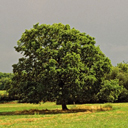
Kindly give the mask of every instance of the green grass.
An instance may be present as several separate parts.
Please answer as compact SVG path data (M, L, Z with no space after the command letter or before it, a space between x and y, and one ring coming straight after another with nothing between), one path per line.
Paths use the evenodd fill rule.
M113 108L114 109L109 111L93 112L87 111L83 112L71 113L45 114L42 114L36 113L33 115L28 114L26 115L7 115L9 114L4 115L0 115L0 127L5 128L127 128L128 126L128 103L115 103L113 104L93 104L75 105L68 105L68 108L72 108L77 107L77 108L86 107L84 106L91 107L92 105L92 109L95 105L96 107L101 106L112 106ZM34 105L36 104L20 104L16 103L4 104L0 104L0 112L10 112L26 110L33 109L40 109L38 110L45 109L51 110L56 109L61 109L61 106L54 103L47 102L47 103L39 105L40 104Z

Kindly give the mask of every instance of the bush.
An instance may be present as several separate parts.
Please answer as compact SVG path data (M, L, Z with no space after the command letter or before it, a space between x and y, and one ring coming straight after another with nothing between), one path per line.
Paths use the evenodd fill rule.
M118 101L119 102L128 102L128 90L125 88L124 88L119 96Z
M108 81L110 80L105 80L103 86L102 84L102 88L101 88L99 93L98 94L98 95L100 102L113 102L117 100L118 100L118 98L121 93L123 89L123 87L121 86L119 86L119 81L115 79L116 80L112 80Z

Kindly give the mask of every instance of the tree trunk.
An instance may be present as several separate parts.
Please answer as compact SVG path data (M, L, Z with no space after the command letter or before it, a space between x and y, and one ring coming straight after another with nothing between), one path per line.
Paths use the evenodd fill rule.
M62 103L62 110L68 110L67 105L66 107L66 103Z

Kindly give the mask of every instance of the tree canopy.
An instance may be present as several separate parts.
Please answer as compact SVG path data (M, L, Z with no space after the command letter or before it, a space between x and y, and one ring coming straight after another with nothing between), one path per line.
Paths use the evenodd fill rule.
M13 71L14 75L11 86L10 85L9 93L19 96L21 101L24 102L34 103L38 103L43 100L44 102L49 100L50 101L59 101L62 105L62 109L67 109L66 105L69 98L71 98L74 102L79 97L83 98L87 100L92 100L101 88L101 84L104 78L105 74L110 72L111 68L111 63L108 57L105 56L100 49L99 46L95 46L95 40L94 38L79 31L74 28L71 28L67 25L60 24L62 23L50 25L43 24L39 25L38 23L33 26L33 28L29 30L25 30L21 37L18 41L16 47L15 45L15 50L23 55L23 57L19 59L18 63L13 65Z

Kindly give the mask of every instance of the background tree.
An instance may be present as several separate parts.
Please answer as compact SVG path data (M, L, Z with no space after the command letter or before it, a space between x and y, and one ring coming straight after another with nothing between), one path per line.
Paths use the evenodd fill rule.
M13 76L13 74L11 73L4 73L0 72L0 90L6 90L7 85L8 87L8 82L10 81Z
M121 93L123 89L123 86L119 86L119 80L117 79L113 80L108 81L110 80L105 80L103 85L102 86L102 87L98 93L99 101L102 102L112 102L117 101L119 96Z
M74 102L78 97L80 97L88 100L92 100L99 91L101 87L101 84L104 78L104 74L110 72L111 68L111 63L109 59L104 55L98 46L95 46L94 38L84 33L81 33L77 30L73 28L71 29L69 25L65 25L61 24L46 25L44 24L40 25L38 24L34 25L32 29L26 31L22 34L21 38L17 43L18 46L15 47L15 50L23 55L23 57L19 59L18 63L13 65L13 69L14 75L12 82L8 91L10 94L14 94L19 96L22 102L39 103L42 99L44 102L49 100L54 101L58 100L62 105L62 110L67 109L66 105L69 98L73 99Z
M119 81L119 85L124 87L123 88L123 89L121 93L118 98L118 102L124 102L128 101L128 63L122 62L123 63L118 63L117 66L114 67L113 65L111 73L107 75L106 79L109 80L113 80L118 79Z

